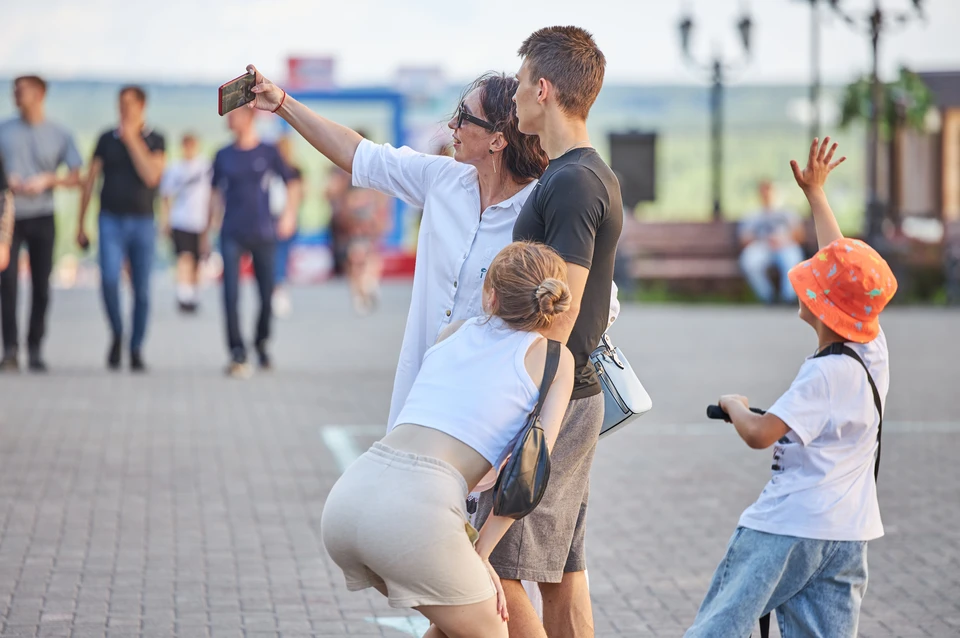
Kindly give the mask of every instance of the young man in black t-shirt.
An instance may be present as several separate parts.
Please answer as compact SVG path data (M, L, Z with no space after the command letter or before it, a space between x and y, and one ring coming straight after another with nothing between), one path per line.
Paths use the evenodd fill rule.
M93 188L99 176L103 175L98 226L102 294L112 334L107 360L108 367L113 370L120 368L123 331L119 293L120 276L125 258L129 262L134 298L132 329L130 339L130 369L135 372L145 372L142 349L147 327L150 290L149 286L155 248L154 202L164 169L165 142L161 135L145 127L144 121L146 97L142 89L134 85L122 88L119 97L120 124L118 128L106 131L99 138L82 192L77 241L84 250L89 244L85 232L84 221Z
M593 637L592 611L585 576L585 524L590 470L603 418L604 399L589 354L596 348L608 323L615 253L623 222L621 194L617 178L590 145L585 119L603 82L605 60L590 34L576 27L555 27L538 30L524 42L519 52L523 60L515 99L520 132L538 137L551 162L520 212L512 238L542 242L556 249L567 263L572 300L571 310L557 317L550 337L567 344L575 358L577 372L574 389L559 437L551 453L551 477L543 500L529 516L512 524L495 548L477 546L481 556L488 557L502 580L510 618L510 636ZM539 582L544 601L544 617L542 626L521 585L521 580ZM489 493L481 501L481 518L490 511ZM488 524L510 526L510 521L490 516Z

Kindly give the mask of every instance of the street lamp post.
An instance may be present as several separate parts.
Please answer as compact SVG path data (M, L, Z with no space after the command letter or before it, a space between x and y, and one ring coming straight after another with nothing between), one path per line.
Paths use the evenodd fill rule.
M711 81L710 103L711 117L711 173L713 208L712 213L713 221L719 221L722 217L723 134L723 116L724 86L727 76L743 64L736 66L725 63L720 53L716 51L710 64L700 64L694 60L690 51L690 42L694 23L691 15L685 15L679 25L681 44L685 61L692 67L702 72L707 71ZM745 55L749 55L752 21L749 16L744 15L737 25Z
M923 0L910 0L913 7L912 12L903 11L895 12L885 11L881 8L880 0L873 0L873 8L865 14L855 16L845 11L841 5L841 0L829 0L832 9L842 17L847 24L856 28L866 26L865 32L870 39L872 61L871 68L871 101L868 140L869 158L867 175L868 189L868 198L866 216L866 234L868 242L877 243L883 236L883 224L888 216L888 204L880 198L878 180L880 120L883 109L883 89L879 77L879 47L881 36L895 25L903 29L914 17L925 18L922 9Z

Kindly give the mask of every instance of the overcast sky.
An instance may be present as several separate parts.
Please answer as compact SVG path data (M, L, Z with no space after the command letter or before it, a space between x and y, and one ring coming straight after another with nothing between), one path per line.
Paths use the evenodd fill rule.
M810 9L807 0L121 0L1 0L4 18L0 23L0 76L34 72L53 77L220 82L242 73L246 63L255 62L267 76L285 77L287 55L331 55L337 57L337 80L344 85L387 83L399 65L440 65L450 80L467 80L487 69L514 71L518 65L515 51L525 36L537 28L554 24L577 24L593 32L608 61L608 82L698 83L701 77L684 65L678 46L677 24L684 7L690 7L695 20L694 51L705 60L715 44L734 58L741 53L734 26L742 7L750 7L755 24L753 61L739 80L744 83L807 82L810 68ZM886 39L882 46L882 71L889 76L902 62L918 70L960 70L960 0L926 0L928 19ZM869 67L867 39L836 18L824 7L823 68L825 81L843 82ZM844 0L851 11L864 12L872 0ZM907 10L910 0L881 0L884 7Z

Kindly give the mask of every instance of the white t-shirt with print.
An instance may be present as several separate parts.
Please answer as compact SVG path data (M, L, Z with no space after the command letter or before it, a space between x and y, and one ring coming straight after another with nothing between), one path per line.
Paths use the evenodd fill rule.
M171 227L178 230L197 233L201 232L206 228L209 214L212 169L209 161L201 157L196 157L190 160L183 160L169 167L163 176L160 186L161 195L172 199L169 222Z
M848 541L867 541L882 537L883 531L874 476L879 419L866 373L856 360L845 354L806 359L790 388L769 410L790 427L790 431L775 444L771 479L756 502L743 512L739 524L743 527L774 534L821 540ZM862 358L875 382L884 407L889 386L889 357L885 336L882 329L877 338L868 344L846 343Z

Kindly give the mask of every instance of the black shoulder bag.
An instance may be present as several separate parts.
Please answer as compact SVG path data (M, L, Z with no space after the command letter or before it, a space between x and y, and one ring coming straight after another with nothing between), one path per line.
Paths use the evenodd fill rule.
M545 368L536 406L528 416L521 431L510 448L510 457L500 472L493 488L493 514L516 519L522 518L534 510L543 497L550 474L550 457L545 434L541 426L540 415L544 402L559 366L561 346L558 341L548 340Z
M877 479L880 465L881 440L883 413L879 391L865 363L855 351L844 343L836 342L816 354L813 358L819 358L834 355L843 355L851 357L859 363L867 374L867 378L872 390L875 407L879 415L878 436L877 441L878 445L874 472L875 482ZM769 638L770 617L769 613L759 618L761 638Z

